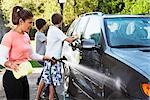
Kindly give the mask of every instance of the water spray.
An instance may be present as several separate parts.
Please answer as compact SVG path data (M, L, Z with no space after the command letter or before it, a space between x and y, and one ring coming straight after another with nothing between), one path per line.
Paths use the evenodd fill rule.
M87 75L93 78L94 79L95 79L101 83L104 84L110 88L116 89L118 90L122 90L126 92L125 87L125 86L120 79L121 78L116 78L116 79L109 77L103 73L98 72L92 69L88 68L85 66L78 64L76 64L76 62L73 63L69 61L67 61L65 57L58 59L52 58L55 60L64 64L70 65L69 66L74 68ZM57 100L59 100L55 87L52 81L52 84L54 88L56 99ZM52 78L52 74L50 71L51 80L53 81ZM65 100L65 95L63 90L64 98L64 100ZM51 72L51 69L52 65L51 65L50 70ZM74 61L73 59L75 58L72 58L73 62Z
M94 79L95 79L101 83L102 83L111 88L116 88L114 89L121 90L121 89L125 90L125 86L120 79L121 78L114 79L105 75L104 73L101 73L94 70L86 67L82 65L69 62L70 61L63 60L64 63L70 65L70 67L73 67L83 73L93 78Z

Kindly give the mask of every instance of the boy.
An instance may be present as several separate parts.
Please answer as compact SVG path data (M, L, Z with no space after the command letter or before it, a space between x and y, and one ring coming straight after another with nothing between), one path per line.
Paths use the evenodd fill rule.
M40 18L38 19L37 19L35 24L36 26L37 31L35 35L36 47L36 53L43 55L45 55L46 47L46 43L47 39L44 32L46 24L46 21L44 19ZM43 70L40 76L37 81L37 86L39 84L41 77L41 76L43 72ZM43 61L39 61L39 63L43 66L44 66L44 62Z
M55 13L54 15L53 13L51 20L53 25L49 27L47 38L47 44L46 51L45 55L46 55L51 58L53 57L57 59L60 59L62 48L62 42L65 41L69 42L70 43L74 41L75 39L76 38L68 37L59 29L62 25L63 18L61 14ZM49 96L49 100L54 100L54 87L60 85L61 77L62 79L61 74L61 65L58 61L56 64L49 63L51 62L46 62L42 76L42 78L39 84L39 85L36 98L37 100L39 99L44 86L44 82L47 85L49 85L49 92L50 90ZM51 70L50 72L50 68L51 66ZM52 77L52 81L51 79Z

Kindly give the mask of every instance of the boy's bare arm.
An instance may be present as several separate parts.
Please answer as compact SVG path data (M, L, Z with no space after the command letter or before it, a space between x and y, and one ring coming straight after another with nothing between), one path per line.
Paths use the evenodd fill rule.
M74 36L66 38L65 41L69 42L70 43L71 43L75 40L79 38L79 36L78 35L74 35Z

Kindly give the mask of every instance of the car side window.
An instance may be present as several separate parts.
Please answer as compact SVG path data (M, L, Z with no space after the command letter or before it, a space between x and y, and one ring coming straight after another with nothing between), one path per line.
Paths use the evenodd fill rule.
M93 39L95 41L96 45L101 44L99 43L100 41L101 32L100 29L101 29L100 26L101 28L100 24L101 26L100 21L100 17L95 15L94 15L92 16L91 16L86 28L84 35L83 33L83 38L88 39Z
M71 36L74 30L77 25L78 21L79 23L79 18L77 19L75 19L69 28L67 32L67 35L70 36Z
M81 18L79 22L78 24L77 22L77 27L75 27L73 34L74 35L79 34L77 35L81 37L85 30L87 24L89 20L89 17L87 16L85 16Z

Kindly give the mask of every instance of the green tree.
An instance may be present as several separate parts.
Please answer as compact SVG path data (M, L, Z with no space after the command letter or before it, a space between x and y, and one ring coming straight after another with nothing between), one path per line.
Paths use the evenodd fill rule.
M137 14L146 13L150 13L150 0L125 0L125 7L121 13L124 14Z
M150 0L66 0L66 4L65 2L64 7L63 15L65 24L70 24L75 18L84 13L86 13L94 11L98 11L102 12L106 14L113 14L117 13L122 14L136 14L150 12ZM15 5L19 5L31 10L33 12L35 21L38 18L44 18L50 25L49 21L51 16L54 12L59 12L60 14L60 6L58 2L58 0L1 0L1 7L4 17L5 22L11 23L10 19L12 9ZM74 2L75 1L77 2Z
M5 33L6 33L6 29L4 19L5 17L2 10L2 4L0 0L0 44L2 39L2 38Z

